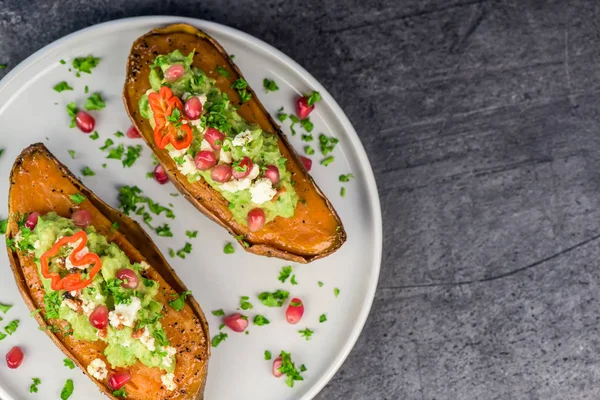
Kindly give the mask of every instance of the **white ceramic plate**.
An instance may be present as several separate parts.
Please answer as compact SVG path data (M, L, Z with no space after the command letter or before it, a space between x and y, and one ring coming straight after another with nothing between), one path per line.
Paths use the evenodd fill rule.
M212 335L216 334L221 321L210 312L221 308L232 313L239 305L239 296L248 295L255 307L247 315L263 314L272 322L260 328L250 323L248 335L229 332L229 338L212 351L205 395L207 399L311 399L329 381L347 356L358 337L367 317L375 292L381 261L382 233L378 194L370 165L356 132L336 102L308 72L278 50L244 33L218 24L192 19L168 17L143 17L110 22L88 28L61 39L34 54L9 73L0 83L0 148L6 149L0 159L0 219L7 216L6 203L11 165L21 150L32 143L42 142L76 174L85 166L92 168L97 175L82 179L99 197L117 207L117 186L137 185L149 196L162 204L173 203L176 217L171 223L174 238L153 237L164 254L170 248L179 249L189 240L193 245L192 254L185 259L171 259L171 264L191 290L207 315ZM197 26L215 37L234 58L247 79L269 111L274 113L283 105L288 113L294 110L294 99L300 93L318 90L324 98L310 117L315 125L313 135L324 132L340 139L335 151L335 162L327 167L319 165L321 157L313 156L313 176L340 214L348 234L348 242L335 254L308 265L293 265L299 285L282 284L277 279L280 268L290 263L245 253L235 244L236 254L226 256L221 249L231 238L226 231L206 218L181 197L170 197L177 190L169 183L163 187L145 176L153 167L148 148L132 168L124 169L119 161L107 159L99 148L107 138L127 144L143 144L141 140L119 139L112 135L118 130L125 132L130 125L121 98L126 59L132 42L148 30L174 22L184 22ZM0 246L0 302L15 305L0 323L0 329L13 319L20 319L18 331L0 342L1 357L14 345L24 348L25 360L18 370L10 370L0 361L0 399L58 398L66 378L76 381L72 399L94 400L105 398L81 371L63 367L63 355L29 315L12 278L4 246ZM95 112L100 139L95 141L75 129L70 129L65 106L71 100L83 105L85 85L93 92L100 91L108 104L106 109ZM294 326L285 323L284 310L264 307L256 297L259 292L286 289L304 301L306 309L302 322ZM307 365L304 382L298 382L293 389L271 375L272 363L263 359L265 349L276 355L282 350L291 351L294 362ZM92 74L77 78L69 69L72 58L91 54L102 59ZM346 184L347 196L341 199L338 175L351 173L357 178ZM277 92L265 94L261 84L265 77L275 79L281 89ZM28 394L32 376L42 380L37 396ZM58 93L51 88L64 79L75 89ZM308 342L296 331L308 327L316 332ZM184 235L187 229L199 231L198 238L190 240ZM297 134L290 142L300 150L304 144ZM319 315L327 314L327 322L319 324ZM68 155L68 148L76 151L75 160ZM333 297L334 286L340 289L339 298ZM289 123L284 123L284 131L289 132ZM312 146L318 150L318 139Z

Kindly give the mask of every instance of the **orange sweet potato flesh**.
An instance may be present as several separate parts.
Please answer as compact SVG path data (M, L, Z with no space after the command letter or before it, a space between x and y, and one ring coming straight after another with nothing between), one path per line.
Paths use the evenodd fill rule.
M131 380L124 386L129 399L202 399L206 380L210 347L208 325L202 310L192 296L187 297L184 309L178 312L167 305L171 295L187 290L149 237L136 222L109 206L97 197L71 174L42 144L34 144L23 151L15 162L10 175L8 238L13 238L18 230L15 214L37 212L42 215L52 211L64 217L70 217L74 209L86 209L92 213L92 225L110 241L115 242L133 262L145 261L151 266L148 270L148 276L161 284L156 300L165 305L161 322L172 345L177 350L175 375L176 391L168 391L162 385L160 377L165 373L157 368L149 368L138 362L126 370L131 373ZM7 248L13 273L20 292L30 310L43 309L34 316L41 326L45 328L49 325L66 326L66 321L44 319L44 289L32 256L28 256ZM110 367L103 354L106 343L102 341L92 342L80 341L68 336L45 329L48 335L59 348L87 374L86 367L94 358L101 358ZM99 381L89 376L109 398L116 399L107 385L107 379ZM88 199L77 206L68 197L77 193L83 194ZM119 224L119 230L110 229L114 221Z
M339 217L331 204L314 182L278 126L250 88L251 100L242 104L236 91L230 85L242 75L223 48L210 36L194 27L182 23L151 31L135 41L129 56L123 97L128 114L166 171L170 179L182 194L199 210L224 227L234 236L242 235L250 245L246 250L256 254L277 257L302 263L306 263L326 256L337 250L346 241L346 235ZM166 150L158 149L154 143L152 126L138 112L138 100L150 87L149 80L150 66L157 55L169 53L177 49L186 55L195 50L193 64L215 80L218 88L226 93L232 101L241 104L238 113L245 119L260 126L265 132L279 136L279 147L282 154L287 160L287 167L291 172L300 201L292 218L277 217L257 232L251 233L246 226L234 220L225 199L203 180L190 184L185 176L181 174ZM222 76L215 69L220 65L230 73L229 77Z

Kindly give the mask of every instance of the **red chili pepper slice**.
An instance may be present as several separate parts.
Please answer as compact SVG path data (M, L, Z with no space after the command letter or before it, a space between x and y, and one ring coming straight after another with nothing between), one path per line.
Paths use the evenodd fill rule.
M90 284L95 276L100 270L102 266L101 258L96 254L89 252L79 258L78 254L86 246L87 240L87 235L84 231L80 231L71 236L65 236L60 239L46 252L40 258L42 276L51 280L51 288L54 290L63 290L70 291L82 289ZM69 256L72 265L77 266L81 266L94 265L90 271L88 279L83 280L80 273L71 273L63 278L57 273L51 273L49 270L48 259L57 255L62 247L76 243L77 241L81 242L73 249Z
M164 149L167 144L171 143L176 149L180 150L186 148L191 144L193 137L192 131L188 121L183 117L183 105L180 99L175 96L170 88L163 86L158 93L153 92L148 95L148 101L154 116L155 125L154 134L154 139L156 144L160 149ZM171 122L167 120L173 113L176 108L179 111L180 117L176 126Z

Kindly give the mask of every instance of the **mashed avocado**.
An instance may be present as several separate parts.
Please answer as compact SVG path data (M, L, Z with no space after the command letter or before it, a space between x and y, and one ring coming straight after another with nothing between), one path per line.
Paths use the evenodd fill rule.
M202 104L202 116L196 120L184 121L192 126L193 138L191 144L185 149L177 150L169 143L165 147L178 166L179 170L187 177L190 183L203 179L212 187L221 193L229 203L229 207L235 220L247 226L247 214L251 209L260 208L265 212L266 222L278 217L293 218L298 200L298 196L294 188L290 173L286 167L286 160L278 149L278 136L263 131L259 126L249 123L238 114L236 105L232 104L226 93L220 91L215 84L215 80L207 76L204 71L192 66L194 52L184 56L178 49L169 54L156 56L149 78L152 89L141 98L138 105L141 114L155 128L155 119L148 101L148 93L157 93L164 86L169 87L175 96L183 102L193 96L197 96ZM218 159L217 165L229 165L235 169L244 157L250 157L255 167L248 176L242 179L231 178L226 182L216 182L211 177L211 169L199 171L194 162L196 155L203 150L213 151L205 137L208 128L213 128L224 134L220 150L214 150ZM275 166L279 172L280 181L275 184L261 175L267 166ZM165 80L165 72L174 65L183 66L184 73L174 81ZM246 85L245 81L238 79L233 86L237 89L245 90Z
M89 285L80 290L68 292L64 290L52 291L51 280L42 277L40 259L60 238L70 236L82 230L73 224L72 220L61 217L54 213L49 213L38 218L38 222L33 231L23 227L17 238L19 248L32 248L38 268L45 290L46 318L57 318L68 322L67 328L64 334L71 335L78 340L93 342L101 340L107 343L104 354L113 368L130 366L138 360L149 367L157 367L169 373L173 372L175 368L174 348L171 347L160 322L163 305L154 300L159 288L159 283L147 277L145 271L147 264L132 263L123 251L114 243L110 243L91 226L85 229L87 236L87 251L98 255L102 262L102 266ZM49 259L49 269L63 277L72 272L66 269L65 259L69 257L74 247L63 246L57 256ZM109 311L109 325L101 331L93 326L90 321L90 315L98 306L106 306ZM117 271L125 268L133 271L139 282L136 288L127 288L122 286L123 281L116 278ZM85 279L89 276L89 268L79 271Z

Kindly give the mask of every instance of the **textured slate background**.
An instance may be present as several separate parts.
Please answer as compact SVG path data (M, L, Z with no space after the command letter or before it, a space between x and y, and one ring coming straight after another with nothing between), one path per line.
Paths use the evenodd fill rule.
M373 309L361 338L346 363L317 399L600 399L599 277L600 235L600 4L597 0L545 1L371 0L294 1L222 0L185 1L99 0L45 1L0 0L0 60L13 66L35 50L68 33L98 22L134 15L169 14L202 18L236 27L270 43L300 62L328 88L349 116L361 136L376 173L384 216L384 254L381 278Z

